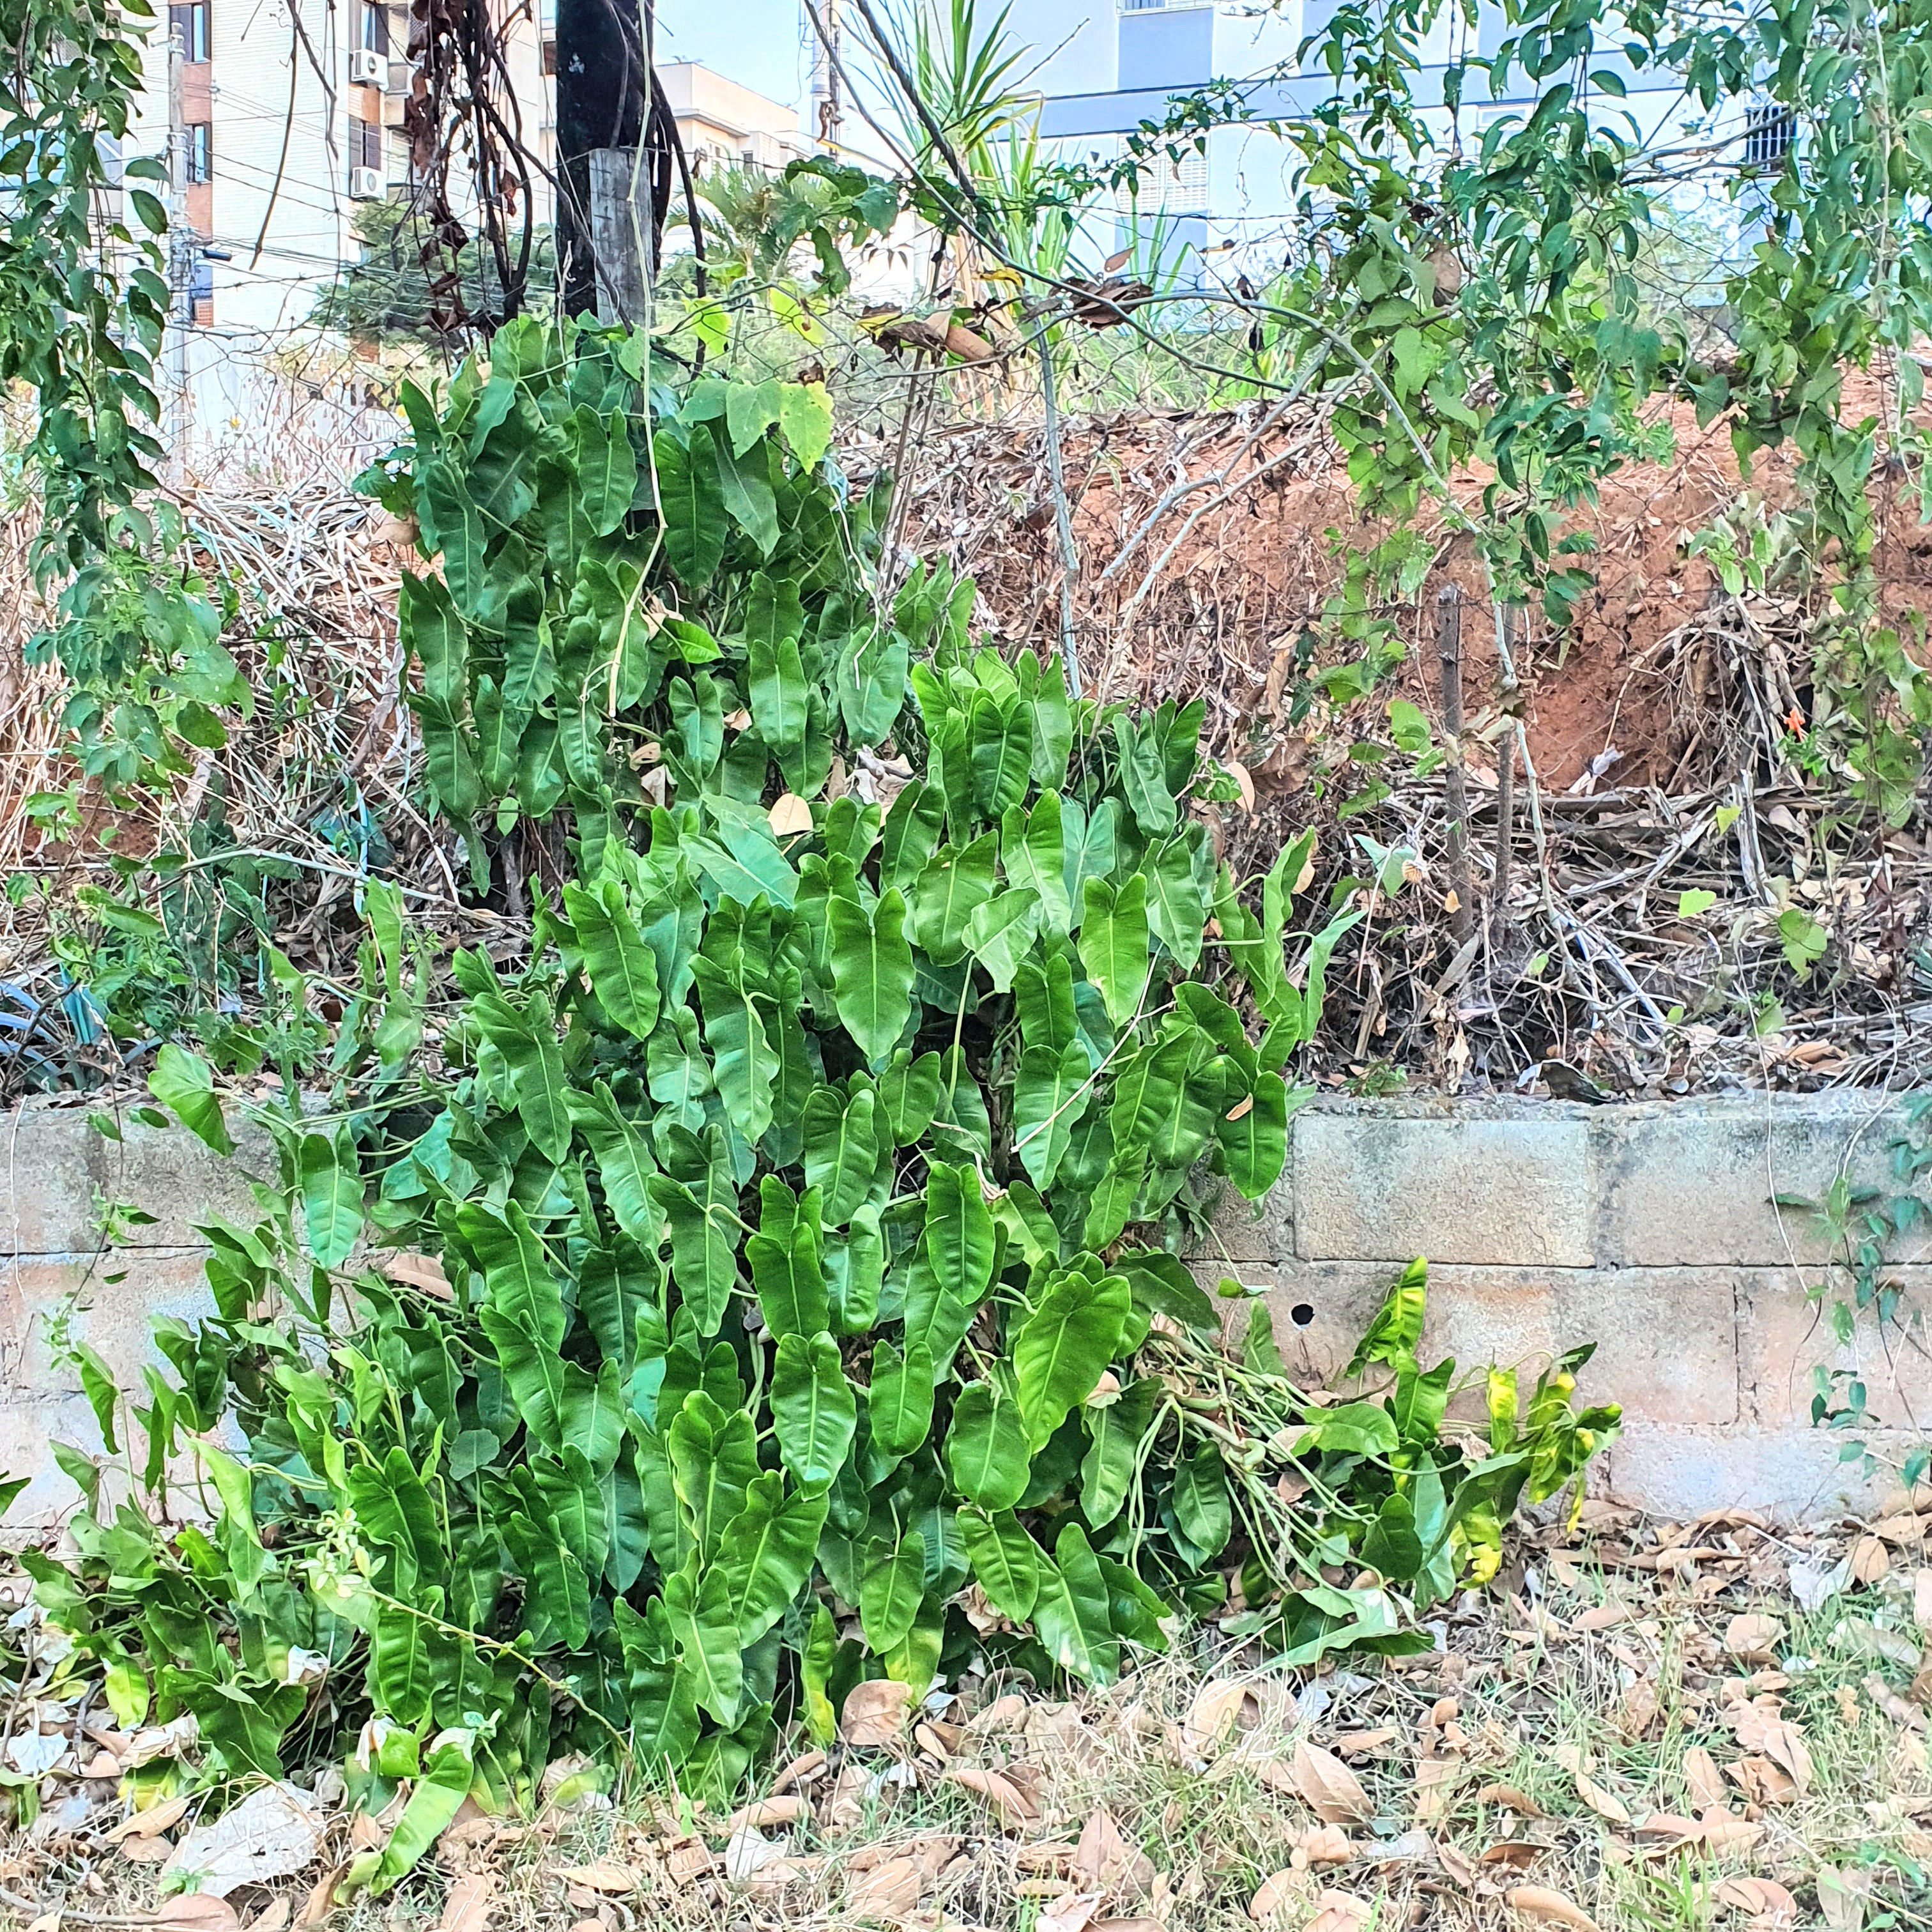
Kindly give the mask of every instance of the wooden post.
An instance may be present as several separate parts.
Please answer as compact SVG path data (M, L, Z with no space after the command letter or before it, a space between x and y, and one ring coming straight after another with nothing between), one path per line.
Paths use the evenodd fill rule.
M595 310L601 322L634 325L643 322L656 266L650 258L652 243L652 173L648 168L639 170L635 149L606 148L592 150L589 157L591 202L590 231L596 278Z
M1438 650L1441 674L1444 728L1449 740L1444 788L1450 818L1448 834L1450 881L1456 902L1452 914L1452 934L1459 947L1468 941L1472 931L1473 912L1468 860L1462 742L1463 718L1461 676L1460 590L1451 583L1442 587L1438 596Z

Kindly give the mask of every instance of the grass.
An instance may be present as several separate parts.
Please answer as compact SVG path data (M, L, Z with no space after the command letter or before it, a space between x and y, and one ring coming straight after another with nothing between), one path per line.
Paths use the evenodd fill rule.
M634 1796L525 1824L473 1820L392 1898L338 1909L341 1932L636 1932L636 1928L836 1927L866 1923L1017 1932L1255 1932L1256 1917L1292 1932L1595 1925L1604 1932L1771 1932L1822 1924L1838 1932L1932 1925L1932 1788L1922 1712L1909 1699L1927 1635L1914 1625L1916 1519L1894 1517L1888 1574L1804 1610L1782 1586L1790 1559L1820 1553L1738 1521L1675 1531L1597 1510L1594 1534L1546 1531L1520 1549L1499 1591L1463 1598L1439 1619L1440 1649L1418 1660L1345 1660L1318 1674L1287 1672L1197 1632L1177 1657L1148 1661L1112 1690L1064 1703L982 1679L882 1746L842 1748L801 1786L784 1777L762 1828L662 1796ZM152 1897L152 1873L79 1843L15 1861L6 1886L107 1915L138 1912ZM314 1872L278 1904L265 1888L233 1895L244 1924L300 1920Z

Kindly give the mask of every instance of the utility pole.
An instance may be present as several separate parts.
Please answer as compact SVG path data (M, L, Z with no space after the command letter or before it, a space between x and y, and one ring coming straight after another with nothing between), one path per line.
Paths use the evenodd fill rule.
M632 208L598 214L592 156L599 150L616 150L632 157L645 136L655 92L645 49L650 0L640 7L612 5L610 0L557 0L556 20L558 182L556 226L560 287L566 313L578 316L599 308L598 231L610 233L613 222L634 223ZM642 170L631 168L644 204L634 212L646 245L638 255L655 258L663 207L669 200L668 149L659 155L656 142L647 142ZM607 190L625 171L605 162L594 171Z
M813 115L811 133L818 149L835 157L842 152L842 130L844 117L840 66L840 0L822 0L819 14L824 26L823 39L815 28L810 13L802 8L802 37L812 50L811 97Z

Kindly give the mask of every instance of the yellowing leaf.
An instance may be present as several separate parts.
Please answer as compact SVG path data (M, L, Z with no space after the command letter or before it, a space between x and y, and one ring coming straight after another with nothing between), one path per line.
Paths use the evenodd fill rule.
M1513 1889L1507 1894L1508 1902L1515 1913L1533 1923L1574 1928L1575 1932L1599 1932L1595 1922L1567 1895L1552 1888L1539 1886L1522 1886Z
M1366 1820L1373 1815L1374 1807L1360 1780L1348 1767L1332 1754L1304 1740L1298 1744L1290 1769L1297 1791L1319 1817L1332 1824Z

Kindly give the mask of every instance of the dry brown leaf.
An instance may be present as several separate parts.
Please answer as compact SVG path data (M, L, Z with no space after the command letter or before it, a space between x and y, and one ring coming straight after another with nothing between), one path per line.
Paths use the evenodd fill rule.
M1661 1697L1654 1676L1646 1672L1629 1688L1618 1707L1618 1727L1625 1737L1634 1742L1642 1739L1651 1732L1661 1713Z
M814 820L811 806L805 799L788 791L781 795L770 806L767 815L772 835L780 838L800 833L808 833L813 830Z
M615 1860L602 1860L580 1864L557 1868L554 1874L569 1885L590 1892L616 1897L625 1896L640 1888L644 1876L637 1868Z
M164 1932L239 1932L239 1916L225 1898L200 1892L177 1895L164 1900L145 1922Z
M900 1857L887 1861L860 1875L847 1889L847 1903L852 1916L860 1921L890 1924L898 1923L917 1909L923 1892L923 1878L917 1862L910 1858Z
M1084 1825L1072 1861L1073 1871L1087 1886L1118 1900L1133 1900L1144 1893L1154 1880L1156 1869L1136 1841L1123 1834L1112 1814L1102 1808L1093 1813Z
M1445 1757L1424 1757L1415 1766L1416 1802L1415 1816L1419 1822L1434 1823L1444 1814L1456 1787L1466 1775L1468 1768L1460 1759Z
M1392 1726L1366 1731L1340 1734L1332 1740L1334 1750L1339 1755L1351 1760L1378 1755L1396 1741L1400 1733Z
M1228 1742L1238 1732L1251 1728L1260 1717L1260 1706L1249 1685L1239 1681L1218 1680L1205 1684L1192 1701L1183 1728L1187 1748L1197 1756Z
M1480 1867L1454 1843L1444 1838L1436 1844L1436 1856L1447 1876L1466 1891L1473 1891L1481 1876Z
M451 1881L438 1932L484 1932L496 1902L500 1881L494 1872L464 1873Z
M379 1263L382 1273L391 1280L415 1288L436 1300L446 1303L454 1302L454 1294L441 1261L437 1256L411 1252L398 1252L381 1256Z
M1090 1932L1168 1932L1165 1922L1147 1917L1131 1916L1099 1918L1091 1922Z
M808 1808L803 1797L795 1793L752 1801L731 1814L726 1822L727 1835L746 1828L766 1829L789 1826L805 1817Z
M1915 1547L1924 1541L1924 1525L1916 1514L1901 1513L1888 1515L1872 1526L1872 1534L1897 1547Z
M1542 1848L1526 1840L1510 1839L1499 1840L1487 1847L1481 1854L1480 1862L1485 1866L1521 1871L1530 1869L1540 1856Z
M1611 1602L1586 1609L1574 1619L1574 1627L1579 1630L1594 1632L1613 1628L1636 1620L1640 1613L1636 1608L1620 1603Z
M827 1755L823 1750L813 1750L794 1759L780 1769L772 1780L772 1796L782 1795L795 1786L802 1786L814 1780L826 1769Z
M1346 1832L1334 1823L1324 1823L1308 1828L1298 1840L1297 1848L1310 1867L1324 1864L1337 1864L1348 1862L1354 1858L1356 1849Z
M1683 1842L1700 1840L1704 1828L1697 1819L1664 1812L1652 1812L1634 1828L1639 1838L1663 1838Z
M1292 1868L1279 1870L1262 1882L1250 1900L1248 1915L1257 1922L1266 1924L1272 1922L1288 1906L1296 1901L1304 1891L1306 1882L1303 1874Z
M1746 1850L1755 1846L1766 1834L1762 1825L1741 1817L1723 1807L1712 1807L1703 1814L1700 1822L1702 1843L1707 1850L1718 1853Z
M1026 1698L1010 1693L998 1698L968 1721L968 1730L971 1735L988 1735L1017 1728L1024 1723L1030 1706Z
M1682 1776L1691 1801L1700 1811L1714 1806L1722 1807L1728 1796L1723 1778L1712 1754L1702 1746L1693 1746L1686 1750L1682 1761Z
M104 1842L117 1844L127 1840L154 1838L171 1828L188 1814L190 1801L187 1796L176 1796L134 1814L104 1834Z
M172 1855L172 1844L164 1838L131 1838L123 1842L118 1846L118 1855L124 1861L138 1864L163 1864Z
M1852 1548L1849 1558L1852 1577L1861 1584L1869 1586L1881 1581L1889 1571L1892 1560L1885 1544L1876 1537L1868 1534L1858 1538Z
M1298 1743L1292 1762L1292 1774L1298 1792L1320 1818L1330 1823L1342 1823L1364 1820L1373 1815L1373 1804L1356 1774L1334 1754L1304 1740Z
M1540 1886L1515 1887L1507 1895L1508 1904L1518 1915L1538 1923L1574 1928L1576 1932L1598 1932L1594 1920L1565 1894L1553 1888Z
M284 1893L274 1897L265 1908L248 1922L247 1932L284 1932L292 1914L290 1894Z
M1003 1822L1012 1826L1037 1820L1041 1814L1039 1802L1023 1783L1010 1774L1019 1767L1010 1767L1004 1771L972 1766L952 1766L942 1773L943 1780L974 1792L986 1799L1000 1814Z
M1774 1880L1758 1876L1738 1876L1722 1880L1714 1888L1714 1897L1718 1903L1747 1916L1763 1932L1774 1932L1795 1926L1798 1908L1796 1899L1788 1888Z
M1308 1924L1307 1932L1358 1932L1373 1918L1373 1907L1367 1902L1352 1894L1335 1890L1324 1891L1316 1900L1316 1912Z
M1580 1796L1589 1808L1613 1825L1627 1827L1632 1822L1628 1809L1616 1794L1595 1782L1586 1773L1579 1771L1574 1779Z
M1775 1618L1760 1612L1744 1612L1732 1616L1724 1631L1724 1647L1732 1655L1746 1663L1768 1665L1774 1662L1777 1648L1784 1636L1784 1626Z
M321 1849L326 1824L306 1793L290 1784L279 1783L258 1788L212 1823L201 1823L178 1841L162 1870L164 1879L172 1873L191 1877L200 1893L222 1898L243 1885L260 1883L300 1873L314 1862Z
M1801 1796L1809 1790L1814 1773L1811 1760L1799 1730L1792 1722L1758 1704L1733 1706L1730 1715L1742 1745L1748 1752L1762 1754L1783 1768Z
M1928 1724L1924 1712L1894 1691L1878 1672L1870 1672L1862 1681L1862 1688L1872 1703L1892 1722L1913 1730L1924 1730Z
M1493 1783L1482 1787L1477 1794L1479 1802L1496 1804L1527 1818L1541 1819L1547 1815L1538 1804L1516 1786Z
M840 1732L845 1742L856 1747L879 1747L895 1743L904 1730L912 1687L904 1683L885 1679L866 1681L855 1685L846 1696L840 1718Z
M1063 1892L1042 1908L1036 1922L1039 1932L1083 1932L1094 1922L1104 1901L1103 1894L1098 1892Z
M310 1890L295 1922L298 1928L305 1928L323 1923L333 1908L335 1889L343 1874L340 1868L326 1873Z
M672 1880L686 1885L715 1873L718 1863L707 1846L700 1840L692 1839L672 1847L666 1855L666 1868Z

